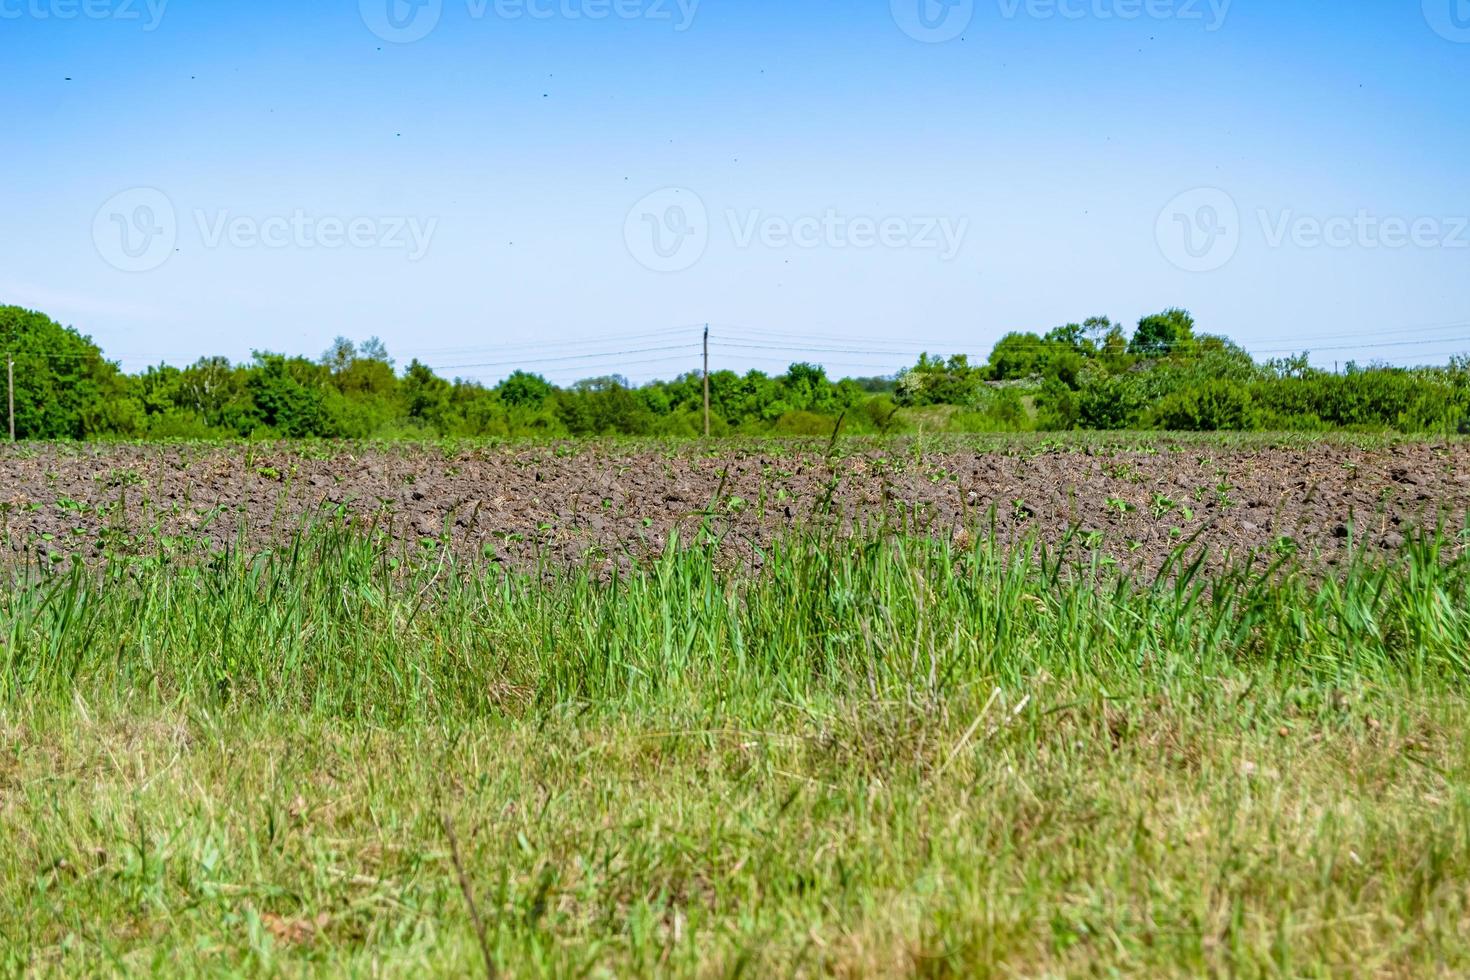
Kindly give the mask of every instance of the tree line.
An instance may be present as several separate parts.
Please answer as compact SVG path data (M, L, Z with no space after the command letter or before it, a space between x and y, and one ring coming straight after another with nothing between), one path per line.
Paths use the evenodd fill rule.
M848 433L1051 431L1082 429L1470 432L1470 360L1460 357L1441 367L1349 366L1343 374L1312 368L1305 355L1260 363L1226 337L1198 332L1189 312L1172 309L1144 318L1130 331L1106 317L1002 337L983 364L964 356L921 356L917 364L889 378L832 379L817 365L796 362L783 373L712 371L710 383L712 434L829 435L839 425ZM161 364L127 375L87 337L37 311L0 306L0 355L14 358L16 432L19 439L132 439L693 436L703 432L703 378L698 372L636 386L617 376L590 378L562 388L533 373L517 371L494 386L440 376L415 359L400 371L381 342L339 339L319 358L259 351L245 364L208 356L184 368Z

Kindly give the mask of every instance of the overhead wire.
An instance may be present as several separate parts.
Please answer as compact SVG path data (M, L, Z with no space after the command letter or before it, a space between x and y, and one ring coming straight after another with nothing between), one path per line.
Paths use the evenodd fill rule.
M431 364L431 370L449 372L495 372L500 369L539 368L554 374L602 370L615 373L623 368L676 361L700 349L701 343L628 345L640 341L661 341L704 328L696 324L570 340L409 350L398 353L425 354L436 351L448 355L490 355L481 361ZM746 362L772 363L795 360L811 359L829 366L883 373L885 364L830 360L826 355L865 359L902 359L910 362L926 352L963 350L964 343L923 343L906 338L892 341L873 340L815 332L794 332L714 323L709 350ZM1439 357L1470 350L1470 320L1380 329L1369 333L1322 334L1300 338L1298 345L1268 348L1241 346L1254 357L1316 353L1446 347L1433 355ZM99 354L25 350L13 352L19 358L43 358L55 363L82 362L97 358ZM1055 343L1036 338L1009 340L1007 349L1019 354L1055 351ZM1161 350L1176 358L1207 357L1208 352L1172 348L1164 344ZM155 356L128 352L100 355L102 360L115 361ZM1313 341L1349 339L1355 337L1405 338L1317 345ZM1408 336L1414 333L1467 330L1464 336ZM982 362L990 355L972 347L968 353ZM627 359L645 354L666 354L670 357ZM520 357L520 350L548 356ZM1399 355L1393 361L1413 360L1414 355ZM585 350L580 348L601 345L608 349ZM470 374L465 377L486 377L490 374ZM894 365L892 374L907 365Z

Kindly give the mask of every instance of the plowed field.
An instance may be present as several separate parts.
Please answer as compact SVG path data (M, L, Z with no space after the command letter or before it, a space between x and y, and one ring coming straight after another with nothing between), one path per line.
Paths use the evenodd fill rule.
M926 447L918 443L856 444L829 455L826 443L701 447L600 447L588 445L494 448L47 446L0 449L0 528L11 553L39 552L53 560L165 548L208 551L242 539L252 546L269 544L324 511L372 520L404 542L449 541L456 551L522 568L540 561L624 566L661 551L674 533L686 541L708 529L747 557L794 525L828 521L845 528L880 525L961 537L994 533L1006 542L1030 536L1054 545L1066 536L1138 567L1156 566L1184 542L1195 542L1215 554L1290 550L1334 560L1353 542L1373 549L1398 547L1416 527L1444 523L1452 533L1464 529L1470 498L1470 444L1243 443L1158 440L1144 443L994 444L984 448Z

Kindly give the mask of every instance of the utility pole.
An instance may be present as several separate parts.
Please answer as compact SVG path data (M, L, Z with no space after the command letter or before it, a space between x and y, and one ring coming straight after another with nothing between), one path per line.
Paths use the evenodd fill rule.
M709 368L709 327L706 323L704 330L703 338L704 348L704 368L703 377L704 399L704 435L707 440L710 435L710 391Z
M14 390L14 363L12 355L7 355L7 372L8 382L7 386L8 400L9 432L9 436L12 443L16 442L15 427Z

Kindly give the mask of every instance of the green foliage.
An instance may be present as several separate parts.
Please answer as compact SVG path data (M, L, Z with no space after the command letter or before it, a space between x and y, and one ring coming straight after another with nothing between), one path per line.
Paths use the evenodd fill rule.
M966 355L956 355L946 360L921 354L918 364L901 375L897 385L897 403L906 406L923 406L941 404L966 406L970 404L979 396L984 378L984 371L971 367Z
M645 402L619 376L579 381L571 390L558 393L556 411L568 431L575 436L591 436L609 434L632 436L647 435L653 430L653 415Z
M907 431L996 432L1084 429L1275 430L1322 431L1336 429L1448 434L1470 430L1470 361L1459 359L1444 368L1401 369L1351 366L1343 376L1313 369L1305 356L1259 364L1226 337L1197 333L1193 317L1181 309L1142 317L1131 339L1108 317L1096 316L1041 332L1011 332L997 343L983 366L965 356L924 355L894 378L830 379L820 365L796 362L783 375L714 371L709 378L712 435L829 435L841 416L845 433L878 433ZM164 439L295 438L698 436L704 432L704 379L698 372L634 387L620 377L595 378L558 388L539 375L517 370L491 389L470 380L443 378L415 359L400 373L381 341L337 338L318 360L259 351L246 365L211 356L187 367L153 366L134 376L123 375L88 338L33 311L0 306L0 352L16 356L16 433L21 439L154 438Z
M254 370L248 373L245 387L258 411L261 422L274 434L289 438L337 434L326 431L323 405L325 398L325 369L303 358L258 352L254 356Z
M795 436L831 436L837 423L831 417L804 410L786 412L777 420L774 430L778 435Z
M496 387L502 401L510 407L534 410L541 408L553 394L554 389L542 376L517 370Z
M986 387L965 409L951 417L948 427L951 431L968 432L1014 432L1027 431L1033 428L1033 423L1021 390L1014 386Z
M1117 375L1106 374L1097 376L1078 390L1075 403L1075 426L1083 429L1118 430L1138 427L1143 412L1150 403L1151 387L1146 376L1131 372Z
M1180 431L1246 431L1255 427L1251 390L1238 382L1219 379L1211 379L1198 384L1173 391L1159 402L1154 411L1153 418L1158 428Z
M81 439L95 434L144 435L143 409L116 365L105 360L95 343L70 328L62 327L43 314L13 306L0 306L0 357L7 354L14 358L16 436L21 439Z
M1390 429L1408 432L1454 432L1470 414L1470 390L1465 382L1470 375L1463 366L1434 370L1369 369L1338 375L1308 369L1299 375L1259 381L1254 387L1256 400L1276 418L1303 420L1305 428L1316 422L1322 427L1358 430Z
M1140 356L1154 358L1174 354L1182 354L1188 351L1193 340L1194 320L1188 312L1175 308L1159 314L1144 317L1140 320L1129 347L1130 353Z
M1025 379L1039 372L1046 344L1038 334L1013 332L1002 337L992 350L988 364L991 379L1000 381Z

